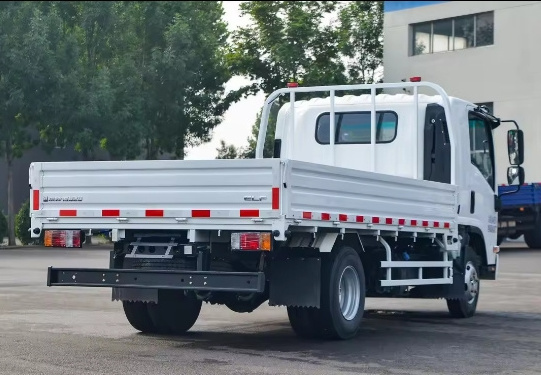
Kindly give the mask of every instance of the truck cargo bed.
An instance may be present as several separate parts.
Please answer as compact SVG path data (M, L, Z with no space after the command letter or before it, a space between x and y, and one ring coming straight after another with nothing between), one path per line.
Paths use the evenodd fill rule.
M269 159L241 160L163 161L32 163L30 170L32 228L49 229L91 229L95 230L128 229L165 229L269 230L280 220L282 225L389 229L446 231L456 226L457 198L457 186L291 160Z

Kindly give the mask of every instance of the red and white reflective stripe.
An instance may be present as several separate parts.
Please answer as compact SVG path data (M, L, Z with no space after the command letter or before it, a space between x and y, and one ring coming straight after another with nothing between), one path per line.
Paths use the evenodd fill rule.
M180 210L168 210L152 208L140 210L126 209L126 213L116 207L99 210L90 210L80 209L79 212L75 209L62 209L58 211L44 209L41 213L45 215L56 215L62 217L108 217L112 218L125 217L136 217L157 218L172 217L201 218L255 218L278 217L280 208L280 187L273 187L271 191L271 208L262 210L260 209L218 210L202 209ZM36 211L40 210L40 190L33 190L32 201L32 208ZM330 215L327 213L327 220L330 220Z
M278 210L243 209L235 210L217 210L203 209L181 210L148 209L138 210L128 209L124 211L120 209L110 208L101 210L71 209L64 209L51 211L46 209L41 211L42 215L50 216L69 217L93 217L116 218L122 217L131 218L175 218L179 217L192 218L266 218L277 217L279 214Z
M330 221L328 220L343 222L350 222L371 224L392 225L432 228L441 228L450 229L450 222L433 221L412 219L373 216L338 214L320 213L316 213L308 211L304 211L302 214L302 218L306 220L315 220Z

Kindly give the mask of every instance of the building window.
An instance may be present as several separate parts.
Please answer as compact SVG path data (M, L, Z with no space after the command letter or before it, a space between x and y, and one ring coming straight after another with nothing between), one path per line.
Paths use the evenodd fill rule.
M371 143L371 112L367 111L365 112L351 112L335 113L335 144L367 144ZM395 140L398 120L396 112L386 111L376 111L376 143L389 143ZM321 144L330 144L330 113L324 113L318 117L316 124L316 141Z
M491 45L494 43L494 12L482 13L421 23L412 25L412 55L417 55L456 50Z

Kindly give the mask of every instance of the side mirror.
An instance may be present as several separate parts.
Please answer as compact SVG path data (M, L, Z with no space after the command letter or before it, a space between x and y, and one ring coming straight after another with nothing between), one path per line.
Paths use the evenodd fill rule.
M525 175L523 167L519 166L509 166L507 172L507 177L508 185L518 185L520 186L524 184L525 179Z
M508 141L508 147L509 163L514 166L522 165L524 161L524 139L522 130L517 129L515 130L509 130L507 139ZM508 177L509 179L509 172Z

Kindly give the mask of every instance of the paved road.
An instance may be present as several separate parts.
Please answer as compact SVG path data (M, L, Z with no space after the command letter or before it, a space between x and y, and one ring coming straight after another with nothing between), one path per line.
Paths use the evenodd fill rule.
M49 288L45 286L46 266L104 267L108 266L108 252L101 250L0 250L0 374L184 374L371 374L541 374L541 252L524 249L506 249L502 252L501 279L483 283L478 313L473 319L459 320L448 319L443 301L370 299L367 303L368 310L360 338L345 342L320 342L302 341L294 336L288 324L285 309L263 306L251 314L238 314L217 306L204 305L202 313L191 334L185 337L169 338L136 333L125 320L120 303L110 301L110 292L104 289L84 288Z

